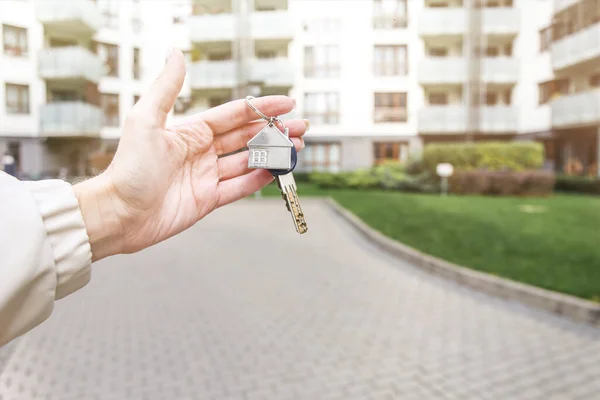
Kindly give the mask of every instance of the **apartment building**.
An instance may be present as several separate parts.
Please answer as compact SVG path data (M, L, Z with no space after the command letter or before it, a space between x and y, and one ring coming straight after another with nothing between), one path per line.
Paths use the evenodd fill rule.
M539 102L550 109L552 132L542 139L546 144L547 156L557 168L571 174L600 176L600 2L592 0L555 0L553 16L549 24L542 32L542 39L540 50L550 58L553 76L540 83L540 93Z
M536 140L545 144L549 166L575 174L598 174L600 107L598 67L600 62L600 2L589 0L101 0L8 0L0 2L0 22L3 45L0 57L0 151L7 149L17 157L21 171L33 174L66 166L75 174L90 172L86 162L91 152L100 149L114 152L125 115L162 67L168 47L178 47L185 51L189 74L171 117L175 119L247 95L289 94L297 99L297 109L287 117L304 117L312 121L306 148L299 157L299 170L336 171L368 167L390 160L405 160L426 143L471 140Z
M0 152L9 151L16 159L18 168L23 174L34 177L55 176L62 167L74 175L85 175L91 173L89 160L92 153L103 148L115 148L120 136L120 127L129 109L161 68L164 60L166 46L153 46L158 34L142 25L143 18L148 26L154 26L160 14L151 9L143 15L142 2L130 0L8 0L0 2L0 36L3 40L0 57Z

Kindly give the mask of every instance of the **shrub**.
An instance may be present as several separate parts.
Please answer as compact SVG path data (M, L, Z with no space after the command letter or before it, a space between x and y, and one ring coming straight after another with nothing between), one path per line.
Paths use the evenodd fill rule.
M552 193L555 181L554 173L544 171L525 171L521 172L509 171L497 171L472 170L468 171L457 171L454 175L449 178L449 191L456 194L461 194L519 196L544 196Z
M577 177L571 176L558 176L556 180L555 191L600 195L600 179L598 178Z
M456 170L474 170L483 169L491 171L521 171L537 169L542 166L544 157L542 144L533 142L482 142L474 143L431 144L426 146L423 153L423 165L434 177L436 166L440 163L451 163Z

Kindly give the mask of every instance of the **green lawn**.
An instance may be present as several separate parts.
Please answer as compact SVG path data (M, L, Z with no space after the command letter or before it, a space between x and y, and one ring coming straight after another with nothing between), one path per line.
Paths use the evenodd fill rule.
M324 191L307 184L299 186L299 196L329 195L372 227L388 236L427 253L467 267L584 298L600 300L600 197L557 195L550 198L514 198L455 196L443 198L439 196L372 191ZM263 191L263 195L278 195L277 186L271 185Z

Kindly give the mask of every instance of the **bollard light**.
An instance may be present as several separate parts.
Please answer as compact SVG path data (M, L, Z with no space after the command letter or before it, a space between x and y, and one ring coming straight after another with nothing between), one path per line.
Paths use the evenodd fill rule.
M454 170L452 164L446 163L441 163L436 166L436 171L437 175L441 177L441 195L445 197L448 193L448 177L452 176Z

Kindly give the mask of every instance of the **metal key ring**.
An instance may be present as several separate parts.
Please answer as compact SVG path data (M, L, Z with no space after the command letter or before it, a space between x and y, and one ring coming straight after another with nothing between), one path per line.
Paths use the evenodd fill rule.
M245 99L246 104L258 115L269 123L269 125L275 125L278 121L282 126L285 132L285 125L284 123L279 116L270 117L266 115L259 110L249 101L256 98L252 96L247 96Z

